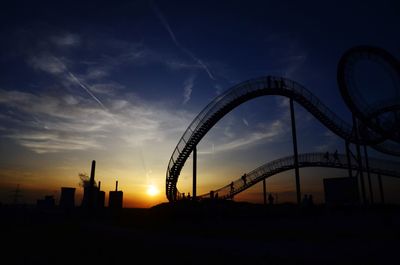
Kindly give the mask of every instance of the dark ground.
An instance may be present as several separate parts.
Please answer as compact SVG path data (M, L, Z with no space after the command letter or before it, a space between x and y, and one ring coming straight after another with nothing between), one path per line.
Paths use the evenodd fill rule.
M391 264L400 264L400 207L395 205L345 208L328 208L324 206L315 206L311 208L300 208L293 205L280 205L266 206L243 203L223 202L213 203L209 202L193 204L188 201L175 205L165 204L156 206L150 209L124 209L120 211L111 211L107 209L89 214L81 209L65 212L58 209L49 210L30 208L19 208L2 206L0 210L1 238L0 264L201 264Z

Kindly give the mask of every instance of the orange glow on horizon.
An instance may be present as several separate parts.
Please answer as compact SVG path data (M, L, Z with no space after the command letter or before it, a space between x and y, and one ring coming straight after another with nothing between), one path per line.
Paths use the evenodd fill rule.
M147 194L152 197L158 195L160 191L159 190L156 186L151 184L151 185L148 186L147 190Z

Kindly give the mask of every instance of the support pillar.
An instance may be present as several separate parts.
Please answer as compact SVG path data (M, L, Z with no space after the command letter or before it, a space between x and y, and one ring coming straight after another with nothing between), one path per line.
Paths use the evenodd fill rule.
M268 204L267 203L266 187L266 181L267 180L263 179L263 193L264 205Z
M380 193L381 201L382 205L384 202L384 194L382 182L381 174L378 174L378 180Z
M193 150L193 187L192 198L195 202L197 196L196 192L197 170L197 146L195 146Z
M294 155L294 165L296 182L296 186L297 202L300 206L301 200L300 184L299 175L298 154L297 145L297 138L296 131L295 118L293 102L293 100L291 97L290 102L291 124L292 128L293 147Z
M357 141L356 146L358 165L359 176L361 188L362 202L363 203L365 204L366 202L366 198L364 180L363 175L362 160L360 146L358 142L359 138L359 133L357 120L353 114L353 127L354 125Z
M369 188L369 193L371 205L372 204L374 203L373 192L371 179L369 165L369 159L367 149L367 148L364 144L364 153L366 166L367 172L367 176Z
M350 145L349 141L346 140L345 144L346 146L346 152L348 167L348 171L349 177L352 177L351 161Z

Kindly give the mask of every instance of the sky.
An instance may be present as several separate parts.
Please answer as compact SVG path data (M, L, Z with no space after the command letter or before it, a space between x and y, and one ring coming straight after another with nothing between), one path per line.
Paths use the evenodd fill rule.
M18 184L21 191L20 202L32 203L46 195L60 196L60 187L77 187L77 204L82 193L78 173L90 173L91 160L97 160L96 179L106 193L114 188L116 179L124 192L124 207L149 207L165 201L165 175L170 156L183 133L194 117L214 98L237 83L264 75L276 75L295 80L306 87L340 117L349 122L350 112L341 98L336 79L337 63L347 49L360 44L379 46L400 59L399 15L400 6L397 1L143 1L3 1L0 15L0 202L9 203ZM292 154L289 106L287 99L275 95L255 99L240 106L224 117L198 145L198 195L227 184L241 175L269 161ZM300 106L295 104L299 153L338 150L344 153L344 143ZM323 200L322 181L324 177L347 176L344 170L300 169L302 192L314 194L317 201ZM280 202L295 200L294 172L290 171L267 179L267 191L277 195ZM179 177L178 188L181 192L191 192L191 157ZM261 202L262 185L257 185L237 196L237 200ZM383 179L388 191L399 185L400 181ZM149 197L147 190L151 185L160 190L158 194ZM371 156L383 156L371 150ZM398 161L395 157L383 157Z

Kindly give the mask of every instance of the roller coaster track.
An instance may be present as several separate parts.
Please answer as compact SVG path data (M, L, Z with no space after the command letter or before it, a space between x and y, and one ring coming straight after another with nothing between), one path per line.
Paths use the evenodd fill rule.
M387 140L380 134L366 126L360 131L360 135L356 135L352 125L342 120L307 89L295 81L279 77L270 76L266 76L241 83L233 87L210 102L197 116L188 127L179 141L169 161L166 176L166 194L169 201L174 201L180 196L176 186L180 173L187 159L196 146L212 127L229 112L241 104L254 98L269 95L277 95L286 97L292 99L302 106L324 125L337 135L349 142L370 146L381 152L393 155L400 156L400 148L397 142Z
M228 199L245 190L259 182L274 175L293 169L294 169L294 156L290 156L282 158L270 162L263 165L250 172L246 173L246 183L240 178L232 182L232 188L230 184L225 186L214 191L214 194L218 193L218 198L223 199ZM349 165L346 155L342 154L338 154L336 157L331 154L327 157L325 153L306 153L302 154L299 154L298 159L299 167L320 167L329 168L348 169L349 167L354 170L358 170L358 166L354 161ZM395 162L381 159L369 158L369 172L381 175L400 178L400 165ZM210 198L210 193L199 195L198 199ZM367 171L367 167L363 167L363 171ZM361 163L364 165L367 163Z

